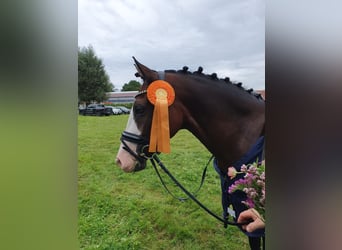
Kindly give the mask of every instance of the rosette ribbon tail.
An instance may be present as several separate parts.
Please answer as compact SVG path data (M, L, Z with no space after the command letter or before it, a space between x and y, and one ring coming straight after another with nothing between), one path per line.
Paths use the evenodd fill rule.
M168 106L168 102L166 98L159 98L157 97L154 108L150 138L149 152L153 152L170 153L170 140L169 121Z
M149 85L147 89L147 97L150 103L154 105L154 109L153 114L150 135L149 152L170 153L170 140L169 117L169 111L168 107L174 102L175 98L175 93L173 88L168 82L161 80L156 80Z

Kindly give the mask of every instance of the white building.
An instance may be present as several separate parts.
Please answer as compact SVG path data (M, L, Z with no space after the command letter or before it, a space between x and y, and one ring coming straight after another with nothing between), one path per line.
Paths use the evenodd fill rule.
M109 102L114 104L125 103L133 103L135 99L135 97L138 92L139 91L124 91L122 92L108 92L107 94L108 98L106 102Z

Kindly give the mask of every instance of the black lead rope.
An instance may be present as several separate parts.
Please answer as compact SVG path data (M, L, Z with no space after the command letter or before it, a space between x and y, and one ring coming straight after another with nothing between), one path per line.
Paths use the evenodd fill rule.
M191 197L178 197L173 194L168 188L162 177L159 172L157 167L156 166L154 161L152 159L154 158L151 158L151 161L154 168L163 186L170 195L176 199L182 202L183 202L189 199ZM198 192L199 192L203 185L206 177L206 174L209 163L211 162L214 157L213 154L208 161L203 171L202 175L201 182L197 190L190 194L193 196L196 196ZM159 158L158 159L157 161L161 162Z
M214 213L205 206L191 193L182 185L177 181L177 180L169 171L161 161L157 155L158 154L154 154L150 159L151 162L155 170L163 185L170 194L177 199L184 201L184 198L178 198L173 195L166 186L165 183L161 177L156 165L155 160L160 167L172 180L187 196L195 202L203 209L212 216L214 217L225 225L226 224L237 226L245 225L249 223L249 222L238 223L236 222L232 222L223 219ZM205 176L205 174L207 167L213 156L212 156L208 163L202 176L202 181L199 190L203 184L204 180L203 176Z

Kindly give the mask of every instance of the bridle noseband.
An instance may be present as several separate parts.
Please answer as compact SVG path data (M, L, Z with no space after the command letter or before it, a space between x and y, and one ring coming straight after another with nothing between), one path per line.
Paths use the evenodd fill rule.
M136 165L134 169L135 172L144 169L146 164L146 160L150 159L152 157L153 153L148 152L149 144L148 140L141 136L127 131L124 131L122 134L120 139L123 145L123 149L125 150L137 160L139 164ZM127 142L133 142L131 143L137 144L137 150L134 152L127 144Z

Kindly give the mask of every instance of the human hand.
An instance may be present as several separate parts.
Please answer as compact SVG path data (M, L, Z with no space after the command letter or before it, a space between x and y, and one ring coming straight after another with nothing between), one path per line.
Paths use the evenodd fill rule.
M247 210L246 210L241 213L240 214L237 221L238 223L247 222L252 220L253 221L246 225L242 225L242 228L248 232L250 233L251 232L256 231L254 230L265 228L265 223L260 214L254 209L249 209Z

